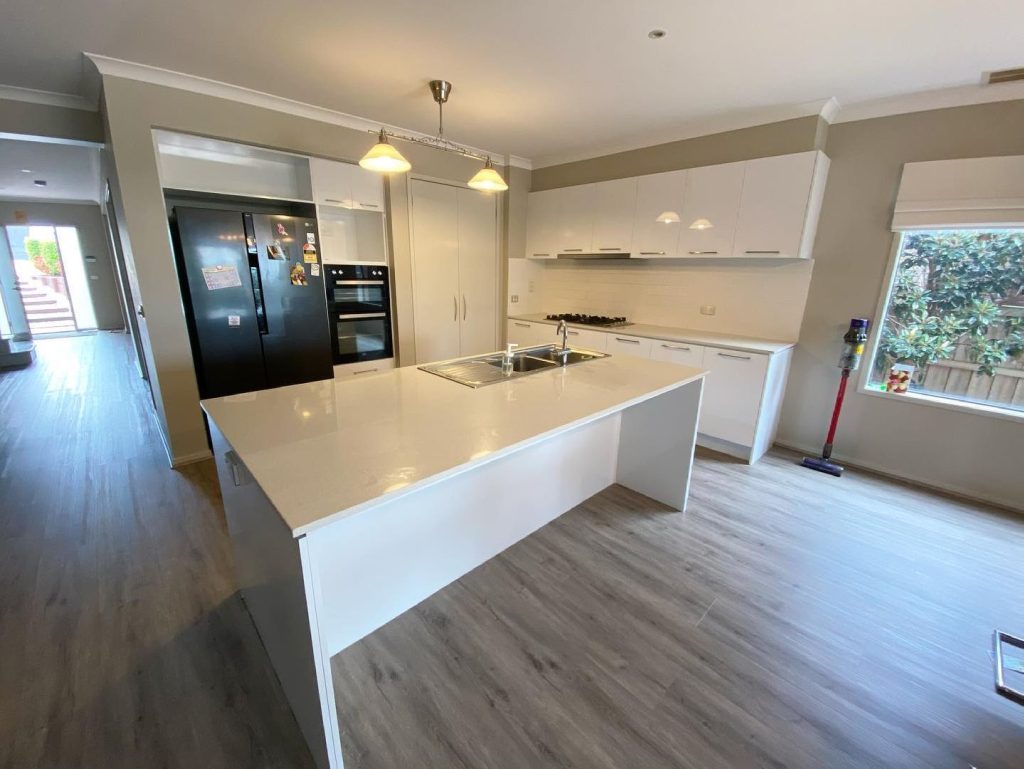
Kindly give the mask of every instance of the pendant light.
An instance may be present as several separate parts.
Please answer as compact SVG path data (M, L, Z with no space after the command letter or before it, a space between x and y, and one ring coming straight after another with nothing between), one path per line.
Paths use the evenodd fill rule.
M408 172L411 168L411 164L394 146L389 143L385 130L381 129L378 138L378 143L369 150L358 163L362 168L383 173L401 173Z
M474 189L485 191L504 191L508 189L508 185L493 167L490 158L488 157L483 168L467 182L468 186Z
M714 225L706 218L698 218L693 222L689 225L689 229L699 230L703 230L713 228Z
M680 222L680 216L674 211L664 211L656 217L656 222L667 224L675 224Z
M378 134L378 143L367 152L359 162L360 167L370 170L385 173L403 173L411 170L411 165L394 146L388 142L388 137L421 144L437 149L484 161L484 167L467 182L468 186L477 190L493 192L508 190L508 185L494 167L489 157L458 144L450 141L444 137L443 106L447 101L453 86L448 80L433 80L428 83L432 95L439 108L439 129L436 137L409 136L381 129Z

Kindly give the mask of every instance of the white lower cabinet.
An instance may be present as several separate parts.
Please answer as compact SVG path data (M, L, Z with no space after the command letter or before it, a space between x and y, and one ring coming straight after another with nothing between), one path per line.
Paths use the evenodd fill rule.
M529 322L517 320L507 320L507 342L517 345L521 348L534 346L550 342L554 337L553 327L549 324Z
M605 352L607 348L608 334L596 330L574 328L570 327L568 330L568 341L570 346L580 348L601 352ZM552 338L556 338L556 334L552 334Z
M703 363L704 348L702 346L681 342L653 340L650 357L654 360L669 362L694 367L701 367Z
M648 338L638 337L610 332L607 335L607 344L606 351L611 354L647 358L651 357L652 340Z
M343 364L334 366L334 376L336 380L341 380L358 377L367 376L392 370L395 368L395 361L393 357L388 359L348 364Z
M709 370L705 383L699 431L704 434L743 446L753 446L768 366L769 355L705 347L703 354L703 367Z

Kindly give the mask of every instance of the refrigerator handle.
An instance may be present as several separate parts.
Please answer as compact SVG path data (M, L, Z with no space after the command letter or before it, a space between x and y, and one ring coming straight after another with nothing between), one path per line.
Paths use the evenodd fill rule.
M258 328L260 334L265 335L269 333L266 309L262 284L258 263L258 256L253 254L249 254L251 281Z

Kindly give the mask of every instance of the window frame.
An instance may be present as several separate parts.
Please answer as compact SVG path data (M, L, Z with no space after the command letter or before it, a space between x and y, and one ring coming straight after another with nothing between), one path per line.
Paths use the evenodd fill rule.
M894 231L888 263L867 346L862 361L857 391L862 394L964 413L1020 423L1024 423L1024 412L992 405L910 391L900 394L875 389L869 386L871 374L878 349L888 307L893 293L896 270L906 235L911 231ZM928 230L957 229L952 227L932 226ZM978 230L979 226L959 228Z

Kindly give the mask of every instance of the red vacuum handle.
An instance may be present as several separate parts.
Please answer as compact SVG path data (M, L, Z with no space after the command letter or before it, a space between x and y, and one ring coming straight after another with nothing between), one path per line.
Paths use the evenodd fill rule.
M840 413L844 398L850 370L846 368L843 368L834 408L822 457L829 460L832 450L832 446L838 423Z

